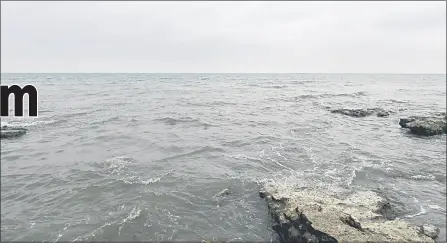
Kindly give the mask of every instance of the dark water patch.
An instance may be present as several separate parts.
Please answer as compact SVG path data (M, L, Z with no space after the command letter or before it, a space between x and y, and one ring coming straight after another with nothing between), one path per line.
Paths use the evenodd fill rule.
M288 88L288 86L286 85L274 85L270 86L260 86L267 89L273 89L271 88L275 89L279 89Z
M161 122L165 124L170 126L183 125L189 127L202 127L205 129L207 129L209 127L213 127L216 125L208 123L200 121L200 120L189 117L180 117L178 118L166 117L164 118L155 119L152 121L157 122Z
M113 116L115 117L111 117L103 120L91 122L90 125L102 125L110 123L118 122L121 121L121 117L119 116Z
M223 141L222 146L227 147L227 146L230 147L242 147L251 145L252 144L248 142L243 140L234 140L232 141L224 142Z
M88 115L90 115L93 113L91 112L71 112L73 113L68 113L58 116L59 118L68 119L80 117Z
M152 121L159 122L163 122L164 124L171 125L175 125L185 123L198 122L198 120L190 117L182 117L178 118L164 117L166 118L155 119Z

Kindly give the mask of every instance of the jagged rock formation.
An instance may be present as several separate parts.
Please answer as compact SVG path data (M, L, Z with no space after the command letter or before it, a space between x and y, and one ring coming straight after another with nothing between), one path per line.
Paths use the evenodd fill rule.
M278 235L281 242L433 242L439 231L435 226L413 226L402 220L390 220L383 215L392 209L386 199L371 191L357 192L343 199L338 198L325 191L306 189L294 190L285 186L267 185L260 193L260 198L265 198L270 212L275 222L272 228Z
M385 117L389 116L390 112L385 110L381 108L368 108L366 109L336 109L331 111L331 113L337 113L354 117L363 117L370 116L374 114L379 117Z
M2 126L0 130L0 138L9 138L21 136L25 134L27 130L28 129L22 128L17 128L5 126Z
M442 134L447 132L446 113L438 113L433 116L429 117L425 116L412 116L408 118L400 118L399 125L404 128L409 128L412 133L425 136L430 136Z

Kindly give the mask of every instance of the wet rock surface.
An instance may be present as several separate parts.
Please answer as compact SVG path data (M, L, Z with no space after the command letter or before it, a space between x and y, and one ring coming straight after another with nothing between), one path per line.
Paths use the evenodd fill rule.
M442 134L447 133L446 113L438 113L431 116L413 116L406 118L400 118L399 125L403 128L408 128L413 133L419 135L426 136L430 136Z
M345 115L353 117L365 117L373 115L375 115L378 117L386 117L390 115L390 112L385 110L381 108L368 108L364 109L339 109L331 110L331 113L336 113Z
M421 226L421 228L422 232L429 237L436 239L440 232L440 229L435 227L435 226L429 224L425 224Z
M23 128L12 127L4 126L0 128L0 138L9 138L18 137L23 135L26 134L27 129Z
M381 213L390 210L390 205L385 198L373 191L364 191L356 192L341 198L337 195L329 193L324 190L306 189L297 189L282 185L266 185L258 195L266 200L269 211L274 221L272 228L278 235L280 242L436 242L432 239L438 235L440 230L431 225L421 226L414 226L405 221L396 219L390 220Z

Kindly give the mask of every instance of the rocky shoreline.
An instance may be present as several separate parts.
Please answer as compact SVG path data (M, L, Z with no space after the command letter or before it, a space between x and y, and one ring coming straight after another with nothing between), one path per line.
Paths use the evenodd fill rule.
M265 199L270 214L274 222L272 228L277 234L279 242L364 242L416 242L433 243L441 231L431 224L418 225L412 225L408 222L395 217L396 213L389 201L378 193L373 191L358 191L344 197L329 192L325 189L296 188L285 184L270 183L265 185L259 193L260 198ZM399 119L399 125L403 128L407 128L414 134L425 136L431 136L447 133L447 126L446 122L447 116L444 111L427 116L414 116ZM378 108L364 108L360 109L334 109L330 112L358 118L375 115L379 117L388 117L393 112Z
M272 228L277 234L280 242L428 242L434 242L440 230L431 225L414 226L403 220L393 219L393 210L389 202L377 193L372 191L359 191L343 198L333 195L323 189L296 189L289 186L271 184L265 186L259 193L260 197L265 199L270 213L274 221Z

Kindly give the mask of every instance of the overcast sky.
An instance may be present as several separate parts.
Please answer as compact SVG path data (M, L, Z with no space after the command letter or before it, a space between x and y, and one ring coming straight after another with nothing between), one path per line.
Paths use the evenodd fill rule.
M446 73L446 2L298 2L122 2L1 2L1 72L159 72L163 73L178 72L264 72L375 73Z

